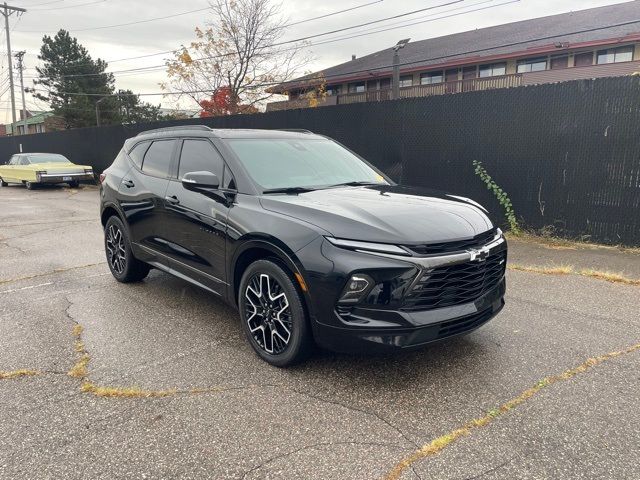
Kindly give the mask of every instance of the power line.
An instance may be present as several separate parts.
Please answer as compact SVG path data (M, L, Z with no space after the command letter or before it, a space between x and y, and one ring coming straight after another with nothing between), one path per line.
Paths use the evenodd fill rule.
M64 6L60 7L40 8L35 8L29 9L32 11L52 11L67 9L71 8L75 8L92 5L105 2L108 0L96 0L90 2L79 4Z
M310 39L315 38L345 31L391 20L398 18L416 14L422 12L439 8L462 2L466 0L452 0L447 2L420 9L375 20L352 26L342 28L307 36L272 44L272 46L277 46L294 43L298 43Z
M376 0L371 2L359 5L341 10L318 16L286 24L287 27L293 26L317 20L326 18L340 14L352 11L383 2L385 0Z
M453 0L448 2L392 16L361 24L321 33L299 39L289 40L271 45L271 47L294 43L311 38L316 37L325 36L329 34L353 29L402 17L429 10L431 10L463 2L466 0ZM148 71L148 73L166 68L166 64L160 64L151 66L110 72L104 72L116 75L119 74L140 71ZM194 59L195 62L205 60L220 58L227 56L234 56L238 52L229 52L227 53ZM94 73L89 73L85 74L75 74L63 75L59 78L69 78L90 76L103 75ZM320 45L343 39L337 39L324 42L313 43L309 46ZM513 0L506 3L513 3L521 0ZM299 47L293 47L289 50L297 49ZM365 34L362 33L356 36L361 36ZM470 13L475 10L471 11L462 13ZM180 50L174 50L170 52L175 52ZM354 38L355 36L345 38ZM29 77L33 79L38 77Z
M284 25L288 27L321 19L362 8L383 2L385 0L376 0L374 1L358 5L345 9L314 17L309 18ZM174 53L180 50L178 49L174 49L136 56L107 60L104 61L109 64L125 61L133 60ZM56 0L53 2L46 2L49 3L57 3L64 0ZM79 31L71 29L70 31ZM44 5L43 3L38 5Z
M114 28L118 27L136 25L161 20L169 19L177 17L191 14L211 9L209 7L197 9L168 15L130 22L123 23L119 24L105 25L96 27L91 27L76 29L70 29L69 32L79 32L96 30ZM45 31L35 30L18 30L18 32L25 33L46 33L50 30Z
M540 41L553 39L569 35L575 35L635 24L640 23L640 19L625 22L575 31L527 39L527 40L506 43L490 47L469 50L452 54L424 58L407 62L400 63L400 66L405 66L437 60L441 60L510 47ZM389 64L371 68L354 70L337 74L324 75L323 79L331 78L383 70L383 69L392 68L393 64ZM190 94L201 93L211 93L212 90L195 90L180 92L156 92L129 94L127 95L144 96L160 96ZM254 89L280 85L299 84L309 80L314 80L311 77L279 82L266 82L250 86ZM68 95L105 96L104 94L92 93L62 92L58 93ZM511 0L509 3L517 2L519 0ZM117 94L112 94L109 96L117 96Z

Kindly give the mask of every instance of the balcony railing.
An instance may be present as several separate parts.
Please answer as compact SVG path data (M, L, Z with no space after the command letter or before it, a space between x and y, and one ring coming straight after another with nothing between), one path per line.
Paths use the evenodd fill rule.
M435 84L406 87L400 89L400 98L426 97L427 96L448 94L492 89L522 86L522 74L515 74L496 77L479 78L460 80ZM380 101L391 99L391 89L364 92L344 94L337 96L337 104L344 104Z
M428 85L420 85L400 88L400 98L407 98L422 97L501 88L522 86L522 73L495 77L467 79ZM392 99L392 93L390 89L383 89L329 96L320 102L319 106L368 102L377 102ZM274 102L267 104L267 111L281 110L308 107L308 101L303 99L297 99L288 101Z

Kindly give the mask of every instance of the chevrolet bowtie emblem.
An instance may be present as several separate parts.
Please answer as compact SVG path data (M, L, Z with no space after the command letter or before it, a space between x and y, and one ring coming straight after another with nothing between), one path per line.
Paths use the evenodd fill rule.
M470 261L484 262L489 257L490 251L488 248L484 247L485 248L469 250L469 252L471 256Z

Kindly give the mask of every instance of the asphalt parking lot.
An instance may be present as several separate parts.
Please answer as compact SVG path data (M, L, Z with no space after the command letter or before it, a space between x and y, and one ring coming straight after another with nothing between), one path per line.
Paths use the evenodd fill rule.
M259 360L244 339L235 312L191 285L155 270L142 284L121 285L110 276L104 257L96 187L27 190L20 187L0 188L0 478L304 478L315 479L436 478L441 479L640 478L640 288L577 275L560 276L509 270L507 306L497 318L473 334L415 352L389 357L356 357L320 351L306 364L287 370L276 369ZM510 260L522 264L561 264L612 269L640 279L640 255L607 249L561 250L512 242Z

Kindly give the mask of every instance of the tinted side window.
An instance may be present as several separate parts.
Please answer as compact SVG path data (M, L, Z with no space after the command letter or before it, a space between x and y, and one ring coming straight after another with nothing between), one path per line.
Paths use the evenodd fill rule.
M223 177L224 162L221 156L208 140L188 140L184 140L180 159L179 172L178 178L181 179L185 173L197 171L207 171L216 174L221 182Z
M27 157L22 157L20 160L20 165L29 165L30 163Z
M129 153L129 157L133 160L134 164L139 168L141 168L145 152L149 146L149 142L141 142L134 147Z
M235 182L235 180L229 168L225 166L224 173L224 178L222 186L223 188L233 190L237 189Z
M11 157L8 163L10 165L17 165L18 163L18 157L14 155L14 156Z
M164 178L168 176L172 156L176 142L175 140L161 140L153 142L145 154L142 169L146 174L162 178Z

